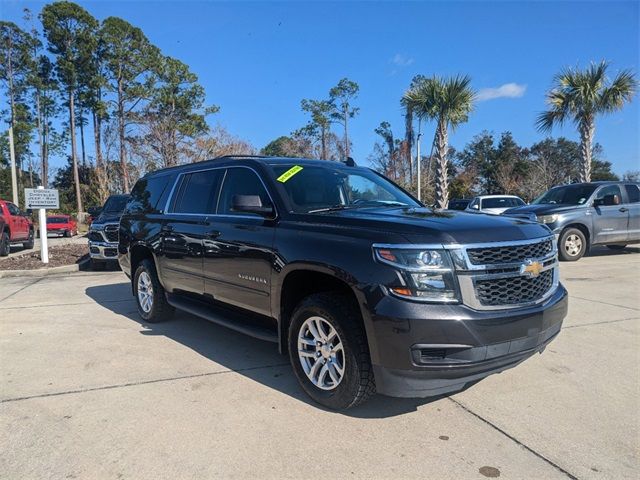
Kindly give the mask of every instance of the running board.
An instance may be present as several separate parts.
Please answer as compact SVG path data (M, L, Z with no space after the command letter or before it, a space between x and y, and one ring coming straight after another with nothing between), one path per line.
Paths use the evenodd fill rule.
M168 303L174 307L238 332L269 342L280 343L276 332L265 327L251 324L247 322L247 316L232 311L224 310L200 301L168 293L167 298Z

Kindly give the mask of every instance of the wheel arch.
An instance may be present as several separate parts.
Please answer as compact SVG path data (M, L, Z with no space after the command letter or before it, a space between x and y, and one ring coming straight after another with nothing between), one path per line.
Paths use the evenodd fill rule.
M590 249L592 240L590 230L588 226L582 223L578 222L574 222L568 224L563 227L561 232L559 238L563 235L566 230L570 228L574 228L580 230L584 235L587 242L586 248L587 252Z
M297 264L281 274L282 280L274 293L273 312L278 321L279 347L281 353L285 354L288 350L288 344L287 339L291 316L295 308L303 298L315 293L330 292L334 291L347 296L354 302L360 314L358 320L364 327L365 334L369 339L367 324L364 320L363 303L362 298L354 287L353 278L341 270L325 266L309 264Z
M142 261L146 259L151 259L156 266L156 272L157 270L157 264L156 257L151 247L143 243L137 243L130 247L129 253L130 269L131 279L132 293L133 291L133 281L135 274L135 272Z

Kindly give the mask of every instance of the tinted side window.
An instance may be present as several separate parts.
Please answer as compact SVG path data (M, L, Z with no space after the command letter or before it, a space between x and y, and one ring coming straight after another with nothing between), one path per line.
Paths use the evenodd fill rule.
M630 185L625 185L625 189L626 189L629 200L629 203L640 203L640 188L636 185L632 184Z
M245 168L229 168L225 178L220 197L217 214L231 214L236 215L240 214L249 215L254 215L245 213L233 211L232 208L233 197L236 195L256 195L260 197L263 206L272 206L271 201L261 181L253 170Z
M164 208L164 202L159 202L164 193L169 189L168 187L171 176L167 175L159 176L146 177L139 180L134 187L131 193L132 197L127 207L127 211L133 213L157 213Z
M184 175L181 180L180 185L176 193L172 211L176 213L204 214L214 212L214 205L222 170L205 170L207 171L196 172Z

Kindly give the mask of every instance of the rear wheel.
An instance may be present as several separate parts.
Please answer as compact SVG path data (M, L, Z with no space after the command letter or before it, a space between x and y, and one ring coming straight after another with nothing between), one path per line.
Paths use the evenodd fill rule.
M626 248L627 245L625 244L615 244L611 245L606 245L609 249L617 251L620 251Z
M5 231L0 234L0 256L8 256L10 252L10 241L9 237L8 232Z
M576 261L583 257L587 250L588 244L585 236L582 231L576 228L567 228L560 236L558 247L559 258L565 261Z
M350 408L364 402L375 393L375 385L366 337L356 305L348 298L339 294L322 293L311 295L304 299L296 308L292 316L288 341L289 353L294 372L304 391L316 402L326 407L337 410Z
M23 247L26 249L33 249L34 245L34 231L32 228L29 232L29 236L27 241L23 243Z
M67 237L68 238L72 236L71 231L69 230L65 230L64 233L64 237Z
M174 312L174 308L167 302L164 289L160 283L157 274L154 262L150 259L144 259L137 268L133 277L134 296L135 296L139 314L144 320L150 323L160 322L169 319Z

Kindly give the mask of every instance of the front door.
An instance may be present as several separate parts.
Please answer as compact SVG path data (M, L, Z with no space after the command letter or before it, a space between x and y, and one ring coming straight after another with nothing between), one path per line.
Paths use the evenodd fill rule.
M265 315L271 315L270 303L271 287L271 272L274 261L273 245L275 232L275 218L266 218L257 214L236 212L231 209L234 195L259 195L263 206L273 205L270 197L263 183L252 169L245 167L230 167L226 171L218 204L217 213L208 218L204 243L204 266L205 292L220 301Z
M601 244L621 242L627 240L627 229L629 214L629 210L621 203L623 199L619 185L607 185L602 187L596 192L592 214L593 218L593 230L594 238L592 243L597 244ZM612 196L616 199L616 203L612 205L603 205L605 198Z
M29 223L20 210L15 204L7 202L6 205L9 211L10 217L9 225L11 233L12 240L20 240L27 239L29 234Z
M170 292L186 292L204 295L204 282L202 274L203 260L203 243L205 232L207 216L213 211L213 207L217 194L219 181L221 177L221 170L209 170L188 172L178 177L172 200L168 211L165 216L161 227L159 255L158 257L159 271L164 287Z

